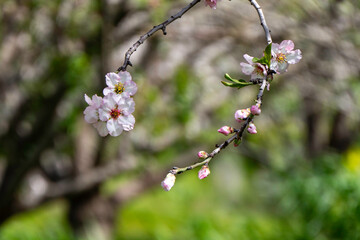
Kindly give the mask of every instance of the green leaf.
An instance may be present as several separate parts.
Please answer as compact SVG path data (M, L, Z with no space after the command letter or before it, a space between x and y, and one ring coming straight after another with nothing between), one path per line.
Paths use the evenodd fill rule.
M247 82L243 79L238 79L240 80L234 79L230 76L230 75L226 73L224 77L228 80L235 83L242 83L240 82L245 83Z
M265 58L266 64L269 68L270 67L271 57L272 57L271 54L272 43L270 43L266 48L264 52L264 57L262 58Z
M243 82L235 83L231 83L223 81L221 81L223 85L230 87L239 88L239 89L250 85L253 85L253 83Z

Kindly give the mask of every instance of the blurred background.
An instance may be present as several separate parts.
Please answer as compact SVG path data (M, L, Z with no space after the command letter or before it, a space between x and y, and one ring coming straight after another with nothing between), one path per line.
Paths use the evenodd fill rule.
M224 87L220 82L226 72L236 78L244 77L239 66L244 54L260 57L267 43L255 9L245 0L222 0L215 11L199 3L179 20L168 26L166 37L159 32L145 42L131 58L134 67L127 68L138 85L135 114L136 120L135 129L116 138L110 137L101 138L93 127L84 121L83 112L86 106L84 95L101 94L105 83L104 75L122 65L125 53L140 36L178 11L191 1L155 0L1 0L0 7L0 240L27 239L99 240L118 239L259 239L263 240L278 239L360 239L360 67L360 2L356 0L296 0L292 1L276 0L260 1L275 43L290 38L303 53L303 59L297 65L291 65L287 73L275 77L270 92L265 92L262 113L255 121L258 131L256 135L247 135L239 147L230 146L213 159L210 165L212 175L200 181L195 170L178 176L174 188L166 193L159 184L172 166L182 167L197 161L198 150L212 151L215 144L226 140L216 130L224 125L238 126L233 117L235 110L253 105L258 89L254 86L238 90Z

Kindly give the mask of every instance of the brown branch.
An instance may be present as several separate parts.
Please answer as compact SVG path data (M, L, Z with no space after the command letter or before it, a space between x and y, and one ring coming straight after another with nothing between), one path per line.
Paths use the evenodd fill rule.
M119 67L117 71L125 71L128 65L132 66L132 64L130 60L131 55L136 51L141 44L142 44L157 31L162 30L163 34L166 35L166 26L168 25L177 19L182 17L186 12L202 0L193 0L192 2L177 13L162 23L156 26L155 26L150 30L139 38L139 40L135 43L133 45L126 53L125 55L125 59L123 65Z
M257 2L256 0L249 0L252 6L253 5L257 12L259 16L261 24L264 29L267 43L268 44L272 43L272 40L270 32L271 32L268 27L266 22L265 17L262 10L260 6Z

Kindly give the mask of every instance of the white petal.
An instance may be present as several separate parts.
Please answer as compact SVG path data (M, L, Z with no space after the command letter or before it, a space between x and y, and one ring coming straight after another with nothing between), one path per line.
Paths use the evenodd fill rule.
M99 111L99 119L102 121L108 121L106 120L110 119L110 111L106 109L102 108L100 108Z
M284 40L280 43L280 47L278 48L282 49L286 51L290 51L294 49L294 45L293 41L289 40Z
M289 64L293 64L298 63L301 59L302 58L301 51L298 49L294 51L291 51L289 55L286 56L286 58Z
M88 97L85 93L84 97L86 102L90 105L92 105L92 101L90 97Z
M111 119L108 121L107 121L106 125L110 135L113 136L118 136L122 133L123 129L123 127L117 120Z
M245 59L249 64L253 64L252 59L253 61L253 57L249 56L251 55L245 54L243 56Z
M100 136L105 137L109 133L106 126L106 122L100 121L96 122L98 123L93 124L93 125L97 130Z
M92 98L92 102L94 107L97 108L101 107L103 103L103 101L102 97L100 97L96 95L95 94Z
M99 119L98 114L98 110L90 106L88 107L84 110L84 116L85 114L84 118L86 122L90 123L94 123L98 121Z
M107 87L103 89L103 92L104 96L108 95L109 93L113 93L114 92L114 88Z
M125 116L120 116L118 120L123 126L123 127L125 131L129 131L133 129L134 128L135 120L134 116L130 114L131 115Z
M279 67L275 70L279 73L283 73L286 72L289 64L286 62L282 62L284 63L278 63L277 67L278 66Z
M245 63L241 62L243 63L240 63L241 68L243 73L246 75L251 75L255 68L253 68L255 67L249 64Z
M135 94L137 91L137 86L135 82L131 81L130 81L126 83L125 86L125 92L128 92L131 96Z
M122 81L124 83L125 83L132 80L132 78L129 72L125 71L120 71L118 74L118 75Z
M110 72L111 73L107 73L106 76L106 83L108 87L113 88L114 88L117 83L118 83L120 79L118 75L116 73Z

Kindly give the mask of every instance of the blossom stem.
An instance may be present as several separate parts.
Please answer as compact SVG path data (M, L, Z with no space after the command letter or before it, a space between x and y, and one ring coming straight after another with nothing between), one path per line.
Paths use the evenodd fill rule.
M154 27L146 33L140 37L138 41L132 45L132 47L126 52L124 62L122 66L117 69L117 71L125 71L128 65L132 66L132 64L130 60L131 55L136 51L141 44L142 44L157 31L162 30L163 34L166 35L166 26L168 25L177 19L182 17L186 12L202 0L193 0L193 1L177 13L169 18L167 20L160 24Z
M267 25L265 18L265 17L262 10L260 5L258 4L256 0L249 0L252 6L253 5L257 12L259 16L261 24L265 32L266 40L268 44L272 43L272 40L269 28Z
M229 144L235 140L237 135L235 134L229 138L221 144L216 147L211 153L209 153L207 158L200 162L198 162L192 165L187 166L182 168L174 167L168 172L175 174L180 174L186 171L188 171L198 167L209 163L222 149L226 148ZM237 129L234 129L234 133L236 133L240 130Z

